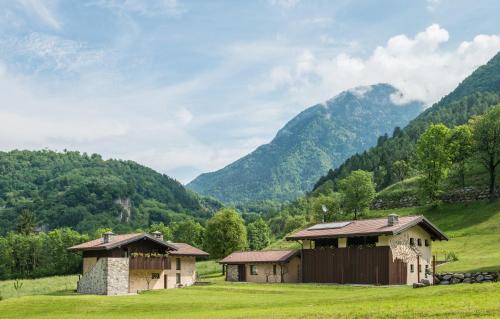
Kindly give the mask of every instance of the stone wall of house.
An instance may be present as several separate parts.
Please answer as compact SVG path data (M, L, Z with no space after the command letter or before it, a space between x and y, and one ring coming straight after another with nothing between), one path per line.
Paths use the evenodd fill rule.
M477 283L494 282L498 281L499 277L499 272L473 272L469 273L444 273L436 274L435 279L435 284L444 285L463 283Z
M463 202L469 202L488 199L489 197L489 189L479 189L471 187L467 187L465 188L456 190L443 194L440 199L444 202L450 203ZM406 196L396 199L375 199L371 205L371 209L384 209L401 208L419 206L420 204L418 198L415 196ZM498 188L495 193L495 198L500 198L500 188Z
M107 292L107 266L108 266L106 258L100 258L94 266L89 269L86 273L84 273L78 282L77 287L77 292L83 294L94 294L105 295Z
M129 258L105 258L107 261L107 295L116 295L127 294L129 291Z
M227 265L226 268L226 280L229 281L238 281L238 265Z

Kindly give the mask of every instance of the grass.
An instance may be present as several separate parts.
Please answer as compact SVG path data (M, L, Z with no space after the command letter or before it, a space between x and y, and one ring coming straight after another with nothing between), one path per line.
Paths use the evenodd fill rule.
M73 291L76 287L78 276L74 275L72 276L58 276L36 279L23 279L18 281L23 284L20 289L16 290L14 287L15 280L0 281L0 294L4 299L32 295L40 295L55 294Z
M56 295L30 296L8 299L0 302L0 318L34 318L47 319L70 318L133 318L137 319L146 318L299 318L416 318L420 317L453 318L500 317L500 283L494 283L467 285L437 286L420 289L413 289L409 287L362 287L333 285L218 283L206 286L194 286L189 288L151 291L140 295L113 297L66 294Z

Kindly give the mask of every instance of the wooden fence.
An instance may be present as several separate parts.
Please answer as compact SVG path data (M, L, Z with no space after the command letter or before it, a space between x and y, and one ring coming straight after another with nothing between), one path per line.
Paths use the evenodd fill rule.
M303 282L314 283L331 283L372 284L378 284L382 285L395 284L406 284L406 264L399 260L393 261L389 247L376 247L366 248L350 247L348 248L308 249L302 250Z

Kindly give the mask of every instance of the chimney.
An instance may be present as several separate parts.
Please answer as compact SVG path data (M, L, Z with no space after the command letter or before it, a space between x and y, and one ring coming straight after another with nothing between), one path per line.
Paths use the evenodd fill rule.
M153 237L158 240L162 240L163 242L163 234L161 232L157 231L156 231L152 233Z
M388 217L388 226L392 226L399 223L399 216L396 214L389 214Z
M114 236L113 232L109 231L103 234L103 241L104 243L108 243L112 241L112 237Z

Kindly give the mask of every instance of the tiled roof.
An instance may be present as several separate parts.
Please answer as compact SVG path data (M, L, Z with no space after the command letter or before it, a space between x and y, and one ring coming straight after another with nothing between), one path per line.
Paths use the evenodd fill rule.
M171 249L170 253L173 255L198 256L208 256L208 253L205 252L188 244L182 243L172 243L157 239L148 234L142 233L132 233L134 234L113 235L111 241L105 244L103 238L93 240L73 246L67 249L74 251L95 250L107 250L146 238L147 238Z
M310 239L321 238L350 237L372 235L397 234L409 228L418 224L433 236L433 238L447 240L447 236L423 216L400 216L398 222L391 226L388 225L388 220L386 217L382 218L359 220L350 221L350 223L343 227L337 228L315 229L314 230L306 229L302 230L291 235L285 239L290 240Z
M173 243L171 244L178 248L178 249L171 252L169 254L176 255L199 256L208 256L209 254L197 248L185 243Z
M134 233L130 234L114 235L113 234L111 242L105 243L102 237L97 239L82 243L68 248L70 250L101 250L108 249L116 247L117 243L120 244L123 242L129 242L130 240L134 241L135 238L140 239L138 238L143 238L145 234L141 233Z
M234 252L223 259L218 263L229 264L256 263L287 262L289 259L298 254L299 250L278 250L274 251L256 251L238 252Z

